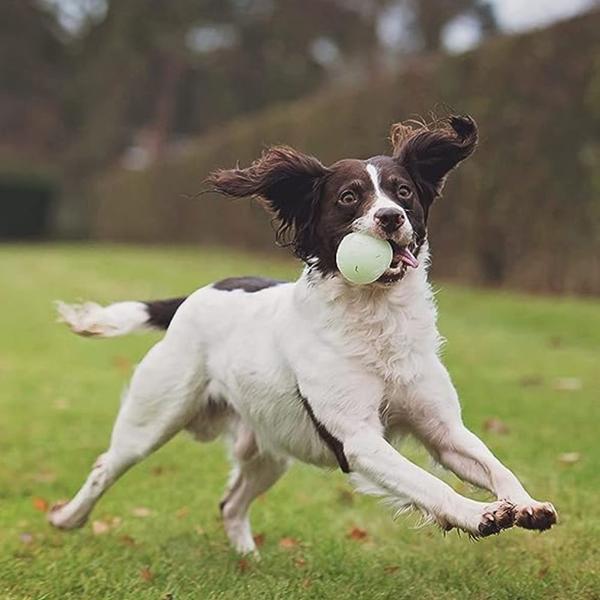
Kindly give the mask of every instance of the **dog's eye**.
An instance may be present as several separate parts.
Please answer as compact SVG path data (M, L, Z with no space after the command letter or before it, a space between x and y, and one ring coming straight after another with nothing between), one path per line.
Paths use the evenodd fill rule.
M346 190L341 193L338 199L339 204L344 205L352 205L357 201L357 197L354 191L350 190Z
M412 191L410 187L408 185L404 184L399 184L396 192L399 197L404 199L408 198L412 195Z

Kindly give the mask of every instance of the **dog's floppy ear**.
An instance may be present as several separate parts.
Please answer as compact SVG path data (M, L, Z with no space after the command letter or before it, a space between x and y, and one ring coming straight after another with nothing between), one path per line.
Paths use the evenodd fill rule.
M307 242L308 230L323 179L330 171L317 159L286 146L275 146L266 150L260 158L247 168L241 169L217 170L208 177L207 182L214 190L229 196L238 197L255 196L264 201L280 223L279 234L292 233L293 239L291 244L298 255L306 259L304 246Z
M391 137L394 148L394 157L407 169L418 189L420 198L426 215L433 201L441 194L448 173L462 161L472 154L475 149L478 138L478 130L475 122L470 116L451 116L443 122L441 126L435 129L420 128L416 130L409 126L398 124L392 127Z

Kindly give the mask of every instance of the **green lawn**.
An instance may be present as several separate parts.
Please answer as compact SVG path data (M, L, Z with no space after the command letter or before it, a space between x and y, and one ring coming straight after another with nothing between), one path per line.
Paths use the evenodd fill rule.
M216 250L37 245L0 247L0 599L21 599L348 598L455 598L556 599L600 598L600 302L548 299L439 285L441 332L447 337L446 360L462 397L465 420L519 476L537 499L554 501L560 515L560 525L544 535L515 529L477 543L451 533L444 537L435 527L415 529L416 517L402 517L393 523L389 511L372 498L353 495L343 476L298 464L253 508L254 533L264 535L261 562L241 561L230 550L219 522L217 504L226 478L227 464L221 443L200 446L182 435L124 477L101 501L91 523L78 532L60 533L45 525L44 504L70 495L78 488L97 454L105 448L122 391L132 368L157 337L150 335L111 340L79 339L54 322L52 300L110 300L164 297L189 291L218 277L254 273L293 278L298 265ZM430 469L426 455L415 446L407 445L407 454ZM483 425L491 417L508 427L508 433ZM478 494L452 477L437 471L465 493Z

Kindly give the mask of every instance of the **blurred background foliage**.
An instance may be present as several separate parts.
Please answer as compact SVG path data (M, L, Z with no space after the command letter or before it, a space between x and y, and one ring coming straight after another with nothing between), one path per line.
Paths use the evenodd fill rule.
M600 14L594 1L584 3L590 12L547 29L517 36L505 34L491 0L71 0L6 0L0 9L0 212L3 238L43 235L138 242L219 242L259 249L272 248L272 235L264 215L249 202L232 203L200 194L203 179L211 168L251 162L267 144L285 142L330 162L345 156L365 157L385 151L390 123L418 115L427 120L450 111L469 112L478 120L483 134L479 154L455 176L431 223L436 275L476 282L558 292L600 293ZM20 222L23 213L32 215L29 225Z

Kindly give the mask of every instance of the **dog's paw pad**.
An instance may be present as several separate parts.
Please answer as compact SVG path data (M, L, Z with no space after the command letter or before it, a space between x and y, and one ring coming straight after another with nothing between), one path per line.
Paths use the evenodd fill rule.
M488 510L483 515L478 527L479 536L486 537L490 535L497 534L504 529L512 527L515 521L515 507L511 502L501 501L490 506Z
M519 506L516 511L516 525L523 528L533 530L544 531L551 528L558 521L557 513L552 504L548 502L543 503L539 502L535 502L528 505Z

